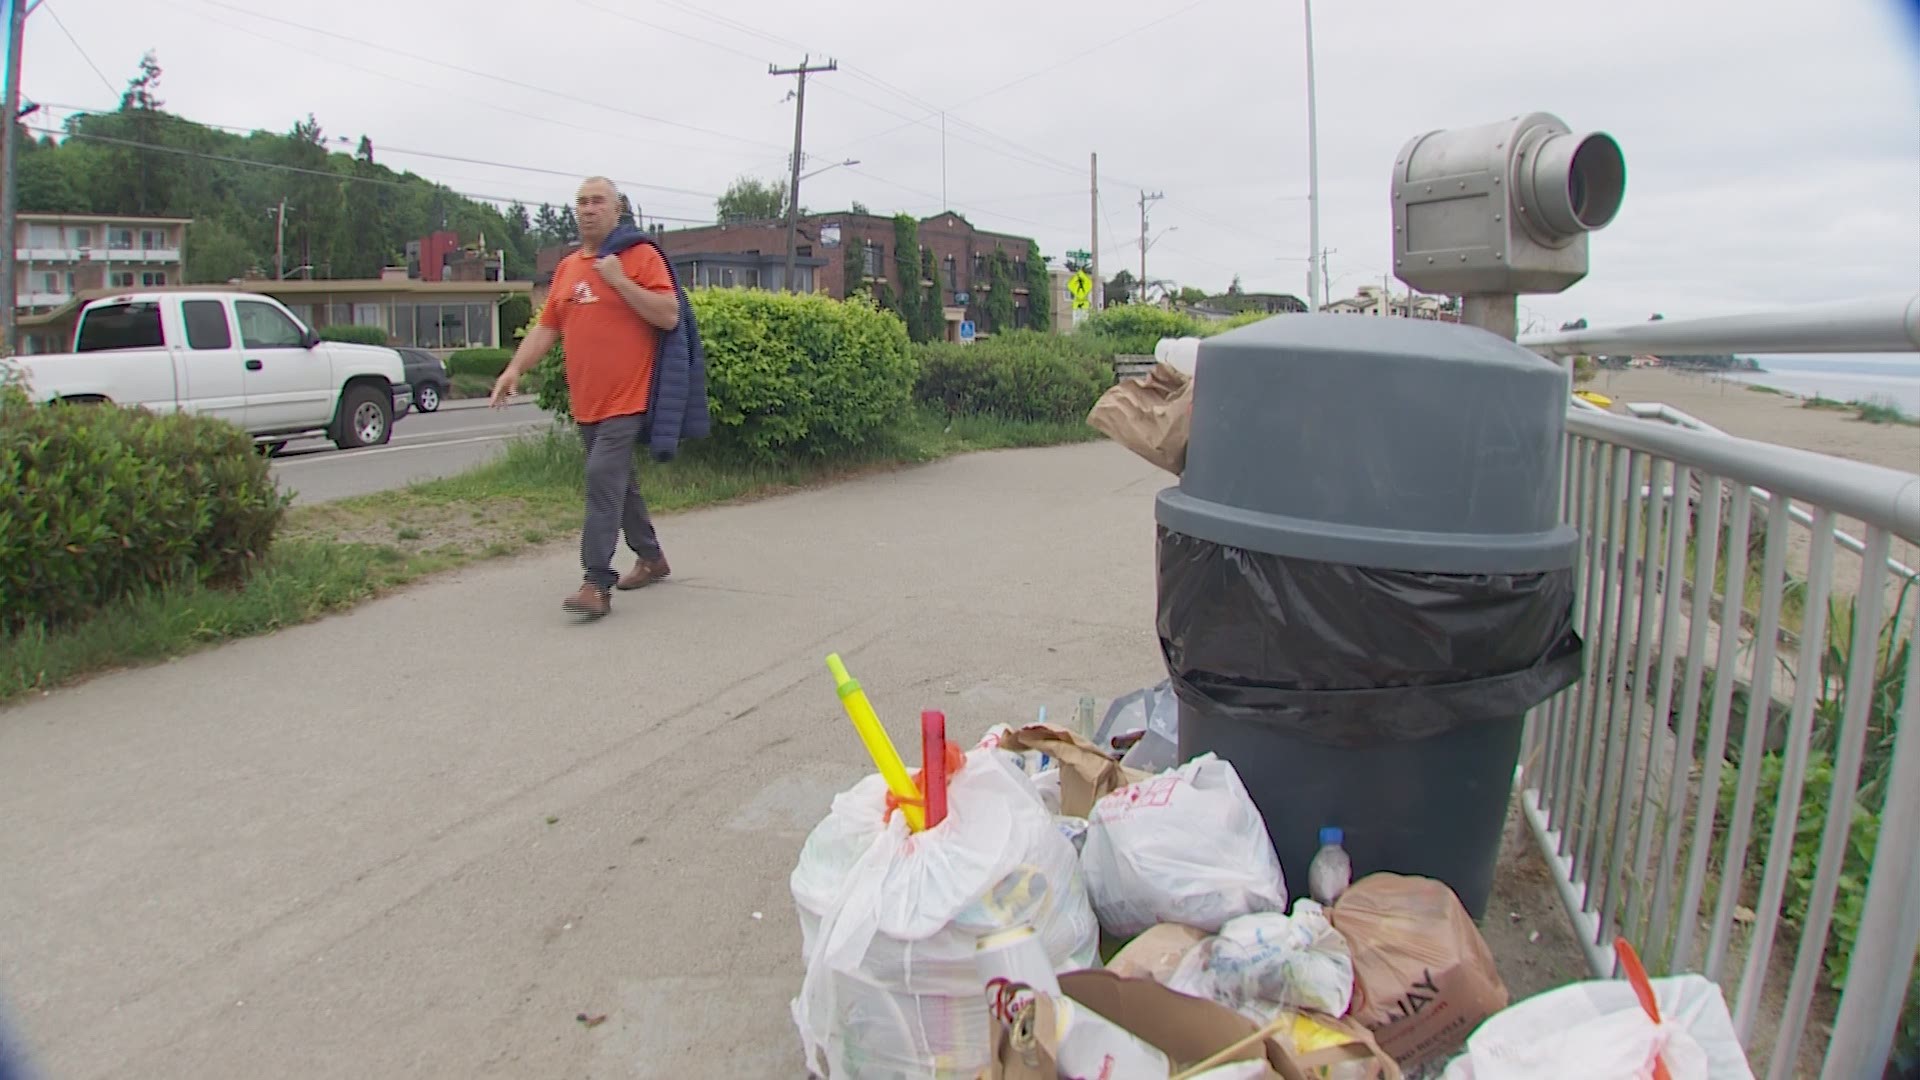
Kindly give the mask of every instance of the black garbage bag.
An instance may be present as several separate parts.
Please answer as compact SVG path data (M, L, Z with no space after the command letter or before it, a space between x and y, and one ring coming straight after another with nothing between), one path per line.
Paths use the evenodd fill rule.
M1517 717L1574 683L1581 674L1583 644L1573 626L1572 570L1512 575L1449 575L1377 569L1290 558L1217 544L1163 528L1159 528L1158 633L1174 689L1190 706L1332 746L1359 747L1429 738L1479 721Z

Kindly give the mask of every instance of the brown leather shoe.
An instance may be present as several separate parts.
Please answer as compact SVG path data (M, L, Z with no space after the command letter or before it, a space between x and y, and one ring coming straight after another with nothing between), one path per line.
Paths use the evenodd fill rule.
M565 599L563 606L566 610L589 619L598 619L610 613L610 593L590 583L584 583L578 591Z
M639 589L670 576L670 568L664 557L653 559L638 558L633 569L618 580L616 586L619 590L628 591Z

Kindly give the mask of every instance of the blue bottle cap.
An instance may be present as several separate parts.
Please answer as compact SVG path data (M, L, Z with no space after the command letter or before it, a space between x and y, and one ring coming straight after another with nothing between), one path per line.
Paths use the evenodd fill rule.
M1319 839L1321 846L1337 846L1343 843L1343 831L1337 827L1322 827L1319 832Z

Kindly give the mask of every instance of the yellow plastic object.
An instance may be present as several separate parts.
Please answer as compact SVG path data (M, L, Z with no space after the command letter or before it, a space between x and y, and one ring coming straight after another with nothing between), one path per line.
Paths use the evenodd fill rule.
M1613 403L1611 398L1593 391L1586 390L1574 391L1575 396L1579 397L1601 408L1610 408Z
M910 831L917 832L924 830L925 820L921 794L872 707L859 682L851 677L838 653L827 656L827 665L836 683L836 691L860 738L888 787L899 801Z

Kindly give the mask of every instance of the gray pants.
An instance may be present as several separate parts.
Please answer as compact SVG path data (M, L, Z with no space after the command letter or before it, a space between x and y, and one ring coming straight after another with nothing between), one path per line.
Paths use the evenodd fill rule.
M611 565L622 531L630 548L642 559L659 559L663 554L637 483L636 448L648 427L646 414L634 414L578 425L586 452L586 509L581 546L581 556L586 582L610 590L620 577Z

